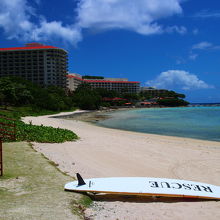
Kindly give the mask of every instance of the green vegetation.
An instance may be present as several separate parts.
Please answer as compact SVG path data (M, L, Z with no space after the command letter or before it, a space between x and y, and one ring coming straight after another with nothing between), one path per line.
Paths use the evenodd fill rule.
M30 116L50 115L55 114L61 112L59 111L54 111L43 109L35 109L30 106L20 106L22 107L16 106L8 106L6 109L3 105L2 108L0 105L0 115L2 115L9 118L20 119L21 117Z
M165 106L183 106L188 104L188 102L184 101L185 95L177 93L173 91L164 90L159 94L152 95L149 91L143 91L138 94L133 94L127 93L125 89L120 92L112 91L100 88L96 89L91 88L87 83L80 84L76 90L77 91L71 92L59 87L51 86L44 88L18 77L2 77L0 80L0 106L2 106L6 109L11 106L30 109L27 113L35 115L50 111L55 112L66 111L70 111L76 108L87 110L95 110L101 107L120 106L125 106L125 103L129 103L129 105L134 105L138 102L153 99L158 105ZM94 79L102 78L104 77L90 76L85 76L83 77Z
M60 172L55 166L51 165L49 160L48 160L39 153L34 151L29 144L23 142L18 143L7 143L3 144L4 166L4 176L0 177L0 196L1 200L0 205L1 220L11 220L48 219L60 219L64 220L75 219L84 219L83 212L85 208L84 204L86 205L91 204L91 200L86 196L70 192L66 192L63 188L65 183L72 181L72 178Z
M101 105L101 97L97 91L92 89L88 84L83 83L78 87L74 93L73 98L73 102L77 105L78 105L80 109L91 110L99 109L99 108Z
M131 105L135 105L137 103L141 101L154 99L154 102L161 106L167 106L171 107L180 106L186 106L190 103L184 100L185 96L184 94L180 94L173 91L163 90L162 94L156 95L152 95L147 91L136 94L132 93L132 94L124 92L120 93L113 91L109 91L102 88L92 89L88 84L84 83L79 86L73 94L72 98L74 105L79 107L80 109L91 110L99 109L100 107L121 106L125 106L125 103L131 103Z
M50 115L55 114L61 112L59 111L54 111L43 109L35 109L30 106L20 106L22 107L16 106L9 106L6 108L3 107L3 105L0 109L1 114L0 115L3 115L9 118L20 119L21 117L30 116Z
M36 111L46 110L55 111L62 111L71 109L73 106L72 99L68 96L66 94L65 90L59 87L52 86L46 87L48 88L43 88L31 82L19 77L15 77L0 77L0 104L6 108L9 106L29 106Z
M176 93L175 91L169 90L161 90L160 94L156 94L154 95L153 96L152 91L154 91L152 87L152 90L141 91L140 94L139 94L142 99L149 99L154 98L159 96L161 98L169 97L176 98L185 98L185 95L184 94Z
M67 141L73 141L77 139L78 138L76 134L69 130L65 129L56 128L44 126L43 125L39 126L34 125L30 124L26 124L20 121L17 121L16 123L17 127L16 137L16 141L25 141L36 142L40 142L47 143L45 142L52 143L61 143Z
M67 110L73 110L73 103L71 98L67 96L65 92L62 88L51 86L47 88L42 88L30 82L18 77L2 77L0 80L0 95L1 115L10 118L15 119L16 129L16 141L29 141L42 142L57 143L76 140L78 138L76 134L66 129L55 128L43 126L37 126L30 124L26 124L22 122L20 118L26 116L34 116L48 114L52 114ZM0 118L0 122L4 122L4 119ZM8 138L6 141L10 141Z
M151 99L155 99L158 105L163 106L171 107L186 106L190 103L184 100L185 96L184 94L177 93L171 90L172 91L167 90L163 91L158 95L153 95L148 91L144 91L139 94L142 100L146 99L150 100Z
M102 88L98 88L94 89L89 86L88 84L84 83L80 85L79 85L72 97L73 98L73 102L81 109L88 110L93 110L98 109L101 107L120 106L124 106L125 103L129 101L136 102L139 98L138 94L120 93L119 93L115 91L110 91L106 89Z
M0 116L2 115L15 120L14 122L16 126L16 140L14 141L29 141L33 142L54 143L61 143L67 141L73 141L78 139L77 135L73 132L69 130L65 129L49 127L41 125L41 126L34 125L30 124L26 124L20 120L20 117L23 116L29 115L32 111L26 107L27 108L16 108L14 107L9 110L2 110ZM1 122L8 124L9 120L0 117L0 123ZM10 139L5 138L5 141L11 141ZM38 111L35 115L39 114L39 112ZM48 113L47 111L43 113ZM13 122L9 122L11 123L13 124Z

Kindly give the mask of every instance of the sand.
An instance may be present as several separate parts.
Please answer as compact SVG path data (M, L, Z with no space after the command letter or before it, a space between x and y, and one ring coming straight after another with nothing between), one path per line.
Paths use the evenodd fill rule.
M140 133L119 130L100 127L81 121L56 118L49 116L41 116L37 117L26 117L22 120L38 125L44 125L69 129L75 132L81 139L75 142L67 142L60 144L34 143L34 148L59 165L60 169L73 177L78 172L85 178L110 177L136 177L141 176L183 179L207 183L216 185L220 185L220 142L208 141L185 138L174 137ZM135 220L150 219L154 220L158 219L220 219L220 201L174 200L165 200L149 198L121 197L96 197L93 206L89 208L85 211L86 216L91 219L120 219L128 219ZM69 113L63 113L58 115L68 115Z

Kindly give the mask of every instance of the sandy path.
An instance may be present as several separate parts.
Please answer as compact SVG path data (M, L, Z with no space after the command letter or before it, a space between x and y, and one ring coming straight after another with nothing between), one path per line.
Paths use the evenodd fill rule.
M85 178L121 176L142 176L172 178L176 178L209 183L216 185L220 185L220 142L215 142L198 140L138 133L98 127L90 124L78 121L53 118L47 116L27 117L23 120L27 122L32 121L33 124L41 124L73 130L81 139L75 142L68 142L61 144L42 144L36 143L35 148L50 159L59 164L59 168L73 176L78 172ZM85 212L93 219L179 219L220 219L220 202L210 201L190 202L182 201L170 202L154 200L130 200L127 202L115 201L120 199L116 198L112 201L95 202L93 207Z

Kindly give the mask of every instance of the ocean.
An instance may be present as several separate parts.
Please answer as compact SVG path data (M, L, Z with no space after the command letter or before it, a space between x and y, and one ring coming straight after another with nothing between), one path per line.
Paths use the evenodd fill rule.
M205 140L220 141L220 106L215 106L213 107L192 107L170 108L148 108L129 110L112 112L107 114L111 118L97 122L97 126L98 125L106 127L131 131L147 133L172 136L186 137Z

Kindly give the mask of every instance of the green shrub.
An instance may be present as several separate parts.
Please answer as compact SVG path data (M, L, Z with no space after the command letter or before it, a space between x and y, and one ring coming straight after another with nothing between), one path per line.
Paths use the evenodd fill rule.
M78 139L77 135L73 132L69 130L65 129L49 127L41 125L41 126L34 125L30 124L26 124L20 120L20 115L25 116L26 112L12 111L12 109L9 113L9 110L5 115L10 118L14 118L15 119L16 131L16 141L29 141L34 142L55 143L61 143L67 141L73 141L77 139ZM0 118L0 122L2 122L8 124L13 124L13 122L11 122L3 118ZM7 142L13 141L8 138L5 138L4 141L9 141ZM10 130L14 130L12 126ZM1 125L0 123L0 127L1 129ZM24 110L23 107L22 110Z
M67 141L72 141L78 139L77 135L73 132L69 130L65 129L49 127L41 125L41 126L34 125L30 124L26 124L20 121L18 121L17 124L17 131L16 140L19 141L29 141L34 142L53 143L61 143Z

